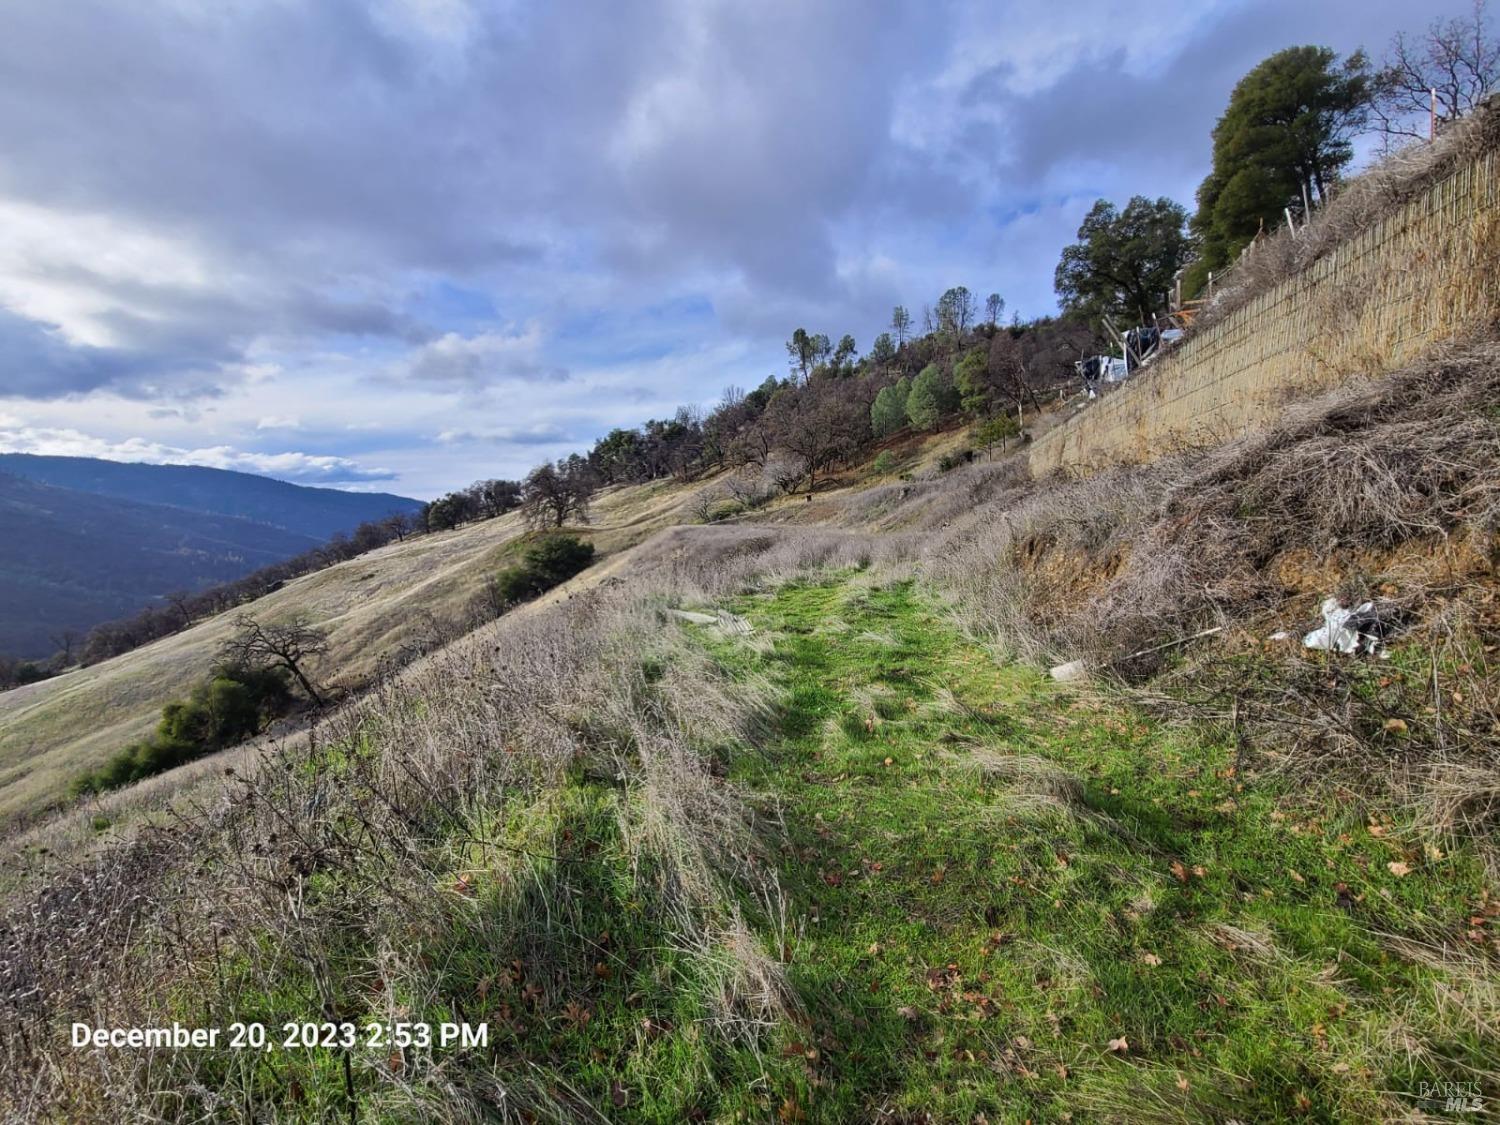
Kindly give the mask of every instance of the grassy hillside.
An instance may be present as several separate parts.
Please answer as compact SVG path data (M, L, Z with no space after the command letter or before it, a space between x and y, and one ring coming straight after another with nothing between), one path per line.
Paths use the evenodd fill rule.
M405 662L414 653L442 646L465 617L470 602L507 558L507 546L525 532L518 515L509 516L400 542L293 581L248 607L271 620L303 615L329 631L330 652L318 670L336 692L367 685L385 661ZM206 673L216 650L230 634L231 614L223 614L117 658L0 694L0 825L40 812L64 796L71 780L154 728L164 703L181 696ZM615 552L678 518L690 490L667 483L611 491L600 497L587 535L604 555Z
M692 488L619 491L600 507L598 540L615 548L587 581L454 640L335 711L311 738L201 774L150 832L101 824L85 861L29 849L8 896L0 950L11 987L0 995L0 1104L18 1116L571 1121L1441 1120L1444 1082L1489 1106L1500 1093L1500 896L1497 828L1500 466L1494 345L1479 343L1392 378L1295 408L1271 431L1086 481L1031 481L1014 458L927 472L922 446L901 451L912 469L781 502L728 525L686 525ZM76 1051L61 1044L71 1019L109 1026L303 1021L485 1023L486 1047L364 1041L282 1050ZM380 605L416 605L515 548L502 527L479 525L447 540L463 561L394 561ZM1387 658L1311 652L1297 644L1327 594L1381 603ZM334 582L351 623L358 615L360 559ZM1059 685L1042 670L1057 658L1082 660L1087 678Z

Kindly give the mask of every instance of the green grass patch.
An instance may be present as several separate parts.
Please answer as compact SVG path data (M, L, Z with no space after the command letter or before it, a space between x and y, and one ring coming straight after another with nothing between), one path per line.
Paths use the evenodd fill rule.
M939 609L908 584L866 589L853 580L788 587L733 607L776 639L768 655L720 644L722 660L747 672L769 673L783 690L782 744L769 759L743 759L740 779L780 799L788 827L782 882L792 896L801 936L792 945L792 979L813 1013L810 1116L820 1120L864 1119L881 1109L958 1121L1120 1117L1371 1120L1413 1100L1423 1082L1463 1080L1493 1067L1475 1023L1439 1006L1437 989L1466 983L1408 956L1386 934L1461 946L1485 898L1483 869L1473 856L1423 849L1400 822L1370 824L1337 794L1291 793L1242 771L1233 748L1120 707L1080 703L1026 669L999 666L958 636Z
M1470 1012L1488 1013L1483 961L1443 968L1423 948L1473 949L1473 917L1492 914L1477 857L1424 843L1399 819L1377 819L1338 792L1291 791L1246 769L1233 746L1110 703L1082 700L1026 668L995 665L914 584L875 585L861 573L740 598L730 608L755 624L755 641L699 631L726 675L772 682L780 711L760 753L729 751L715 761L785 828L766 843L788 910L776 917L741 888L723 887L707 942L687 941L668 866L643 842L641 794L629 781L576 770L559 788L518 790L509 803L472 810L461 834L433 826L422 847L447 859L425 894L447 905L412 918L371 919L352 877L324 871L305 881L306 908L343 936L321 951L331 1001L292 948L272 942L215 969L236 1017L279 1024L330 1009L335 1018L487 1022L489 1048L468 1054L321 1049L224 1058L197 1078L233 1102L312 1120L348 1116L350 1095L363 1119L420 1117L400 1090L456 1083L480 1103L502 1089L513 1112L617 1121L1383 1120L1420 1102L1423 1083L1492 1081L1494 1050ZM788 974L798 1010L751 1033L725 1020L735 967L726 936L736 912ZM392 949L405 950L406 970L386 976ZM327 770L354 760L331 747ZM206 1020L184 993L182 1014Z

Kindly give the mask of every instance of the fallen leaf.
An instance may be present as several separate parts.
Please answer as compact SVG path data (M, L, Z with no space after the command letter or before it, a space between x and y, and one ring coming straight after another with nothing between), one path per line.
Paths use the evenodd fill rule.
M1111 1052L1124 1053L1128 1053L1129 1047L1127 1039L1123 1036L1109 1040L1107 1050Z
M1388 870L1395 876L1399 878L1404 877L1410 873L1411 869L1409 865L1401 861L1392 861L1387 863Z
M1159 967L1162 963L1162 959L1156 954L1149 952L1142 952L1141 959L1145 965L1152 967Z
M1186 867L1179 861L1174 860L1170 865L1170 872L1177 878L1179 882L1186 884L1188 881L1188 873Z
M1404 720L1397 718L1390 718L1384 723L1383 728L1385 732L1393 734L1405 734L1408 729L1407 725Z

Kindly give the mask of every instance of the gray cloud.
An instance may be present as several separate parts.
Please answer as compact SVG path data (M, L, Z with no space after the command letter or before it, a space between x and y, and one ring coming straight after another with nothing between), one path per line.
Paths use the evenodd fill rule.
M567 369L546 362L542 355L542 342L539 329L534 325L518 332L493 331L466 337L453 331L426 342L403 363L403 377L419 383L476 388L488 387L507 380L562 382L568 378Z
M1262 56L1300 41L1381 48L1394 30L1431 18L1393 0L1207 2L1168 22L1148 0L942 0L938 2L637 0L563 5L472 0L349 0L263 4L186 0L8 0L0 17L0 398L51 400L107 392L180 406L199 396L230 397L265 365L296 371L298 394L344 393L355 377L386 394L450 401L451 418L422 417L422 431L491 431L465 415L497 383L527 398L529 419L596 368L612 341L587 315L628 326L632 312L683 300L713 310L691 327L662 323L659 365L642 364L590 404L604 426L635 421L640 400L713 397L730 375L676 361L732 340L739 380L784 369L779 340L796 324L869 342L897 300L916 308L952 283L1001 292L1028 314L1049 310L1055 256L1095 195L1172 194L1186 202L1207 164L1210 128L1235 80ZM452 315L427 291L444 285L481 294L493 318ZM258 404L240 423L247 434L269 413L301 413L295 403ZM632 325L617 329L633 353L653 351ZM1466 0L1439 0L1441 13L1460 11Z
M527 427L502 427L492 430L452 430L439 433L437 440L446 444L475 443L488 443L500 445L537 446L558 445L573 440L573 435L562 427L545 423L540 423Z

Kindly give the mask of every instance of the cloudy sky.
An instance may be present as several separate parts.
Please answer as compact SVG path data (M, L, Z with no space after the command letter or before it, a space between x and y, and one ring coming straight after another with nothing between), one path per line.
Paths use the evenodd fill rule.
M484 476L513 476L602 434L785 372L783 341L796 325L869 344L898 301L917 309L952 283L1002 295L1023 316L1051 311L1055 259L1095 197L1168 194L1187 204L1207 167L1210 128L1235 80L1269 52L1304 42L1382 53L1394 31L1468 8L1467 0L1200 0L1171 15L1147 0L976 2L849 0L623 0L533 3L487 0L8 0L0 8L0 449L235 467L295 481L430 495Z

